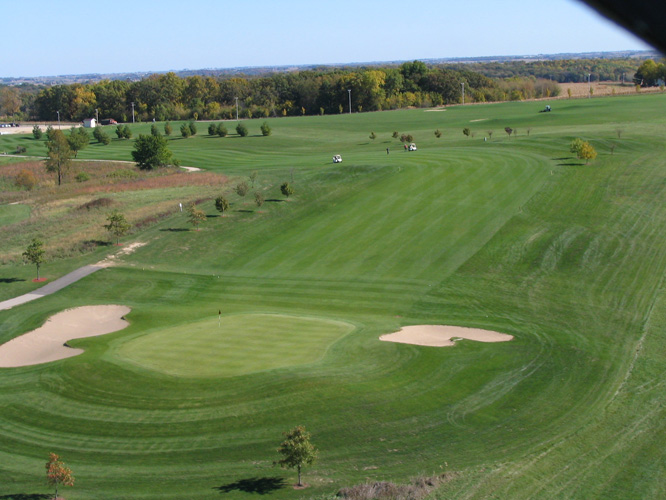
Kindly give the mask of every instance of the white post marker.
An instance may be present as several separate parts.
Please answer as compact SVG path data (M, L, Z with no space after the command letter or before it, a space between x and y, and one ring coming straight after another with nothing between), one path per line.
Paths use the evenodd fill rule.
M183 211L182 202L179 202L179 204L180 212L181 212Z

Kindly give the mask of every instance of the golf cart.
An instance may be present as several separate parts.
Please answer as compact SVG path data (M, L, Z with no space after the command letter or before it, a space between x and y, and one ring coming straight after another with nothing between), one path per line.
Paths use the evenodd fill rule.
M416 143L410 143L409 147L408 148L409 151L416 151L417 149L416 145L414 144Z
M333 163L341 163L342 161L341 155L334 155L333 158Z

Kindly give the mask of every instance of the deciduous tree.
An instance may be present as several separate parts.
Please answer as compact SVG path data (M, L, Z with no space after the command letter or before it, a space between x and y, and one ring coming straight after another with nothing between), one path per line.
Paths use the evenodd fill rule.
M255 202L257 206L257 207L261 207L263 205L264 201L264 197L262 193L258 191L256 192L255 193Z
M61 185L64 176L70 168L73 154L68 143L67 139L61 130L54 130L51 139L47 141L47 158L45 164L47 172L57 174L58 185Z
M199 225L206 221L206 214L202 210L198 209L194 203L192 203L187 207L188 213L188 221L194 226L197 231L199 230Z
M471 132L470 128L466 127L464 128L463 129L463 134L467 137L469 137Z
M172 154L167 145L167 140L162 136L153 136L141 134L135 143L135 148L132 152L132 157L139 167L144 170L148 170L159 167L165 166L173 161Z
M49 459L46 464L46 471L47 485L55 487L55 499L58 499L58 489L59 485L68 486L74 486L74 478L71 470L61 461L59 455L50 452Z
M74 154L74 158L76 158L79 151L85 148L90 142L90 138L86 130L82 127L77 128L73 127L70 129L70 133L67 139L70 148Z
M229 209L230 205L228 200L223 196L220 196L215 199L215 206L217 210L223 214L223 213Z
M593 160L597 157L597 153L593 146L587 142L584 142L581 147L578 153L578 158L585 160L587 165L589 162L589 160Z
M22 255L29 262L36 265L37 273L37 278L39 281L39 270L41 265L45 259L45 251L43 247L43 242L35 237Z
M301 477L301 470L304 465L310 465L316 460L318 453L316 449L310 441L310 435L303 426L297 426L288 432L284 433L285 439L280 445L277 451L284 457L275 462L283 468L296 468L298 472L298 486L302 486Z
M239 196L244 197L247 193L249 189L249 188L248 184L244 181L242 181L235 187L235 191Z
M131 226L123 214L116 210L107 216L108 224L104 225L105 229L115 236L116 236L117 240L117 245L119 245L119 238L128 232Z

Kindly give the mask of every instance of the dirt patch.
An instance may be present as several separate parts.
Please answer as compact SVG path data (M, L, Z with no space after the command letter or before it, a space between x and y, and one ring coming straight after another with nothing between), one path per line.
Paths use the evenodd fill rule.
M66 345L66 341L101 335L121 330L130 324L122 317L131 311L130 307L115 305L101 305L80 307L63 311L49 318L43 326L14 339L0 346L0 368L29 366L68 358L80 354L84 350L71 348Z
M116 257L128 255L135 251L137 249L147 244L144 242L135 242L123 248L115 254L109 256L105 259L97 263L96 265L102 267L110 267L116 264L116 260L115 262Z
M510 335L486 330L456 326L436 325L417 325L403 327L400 331L393 333L380 336L380 340L385 341L410 344L414 345L438 347L453 346L455 342L464 339L482 342L503 342L512 340L514 337Z

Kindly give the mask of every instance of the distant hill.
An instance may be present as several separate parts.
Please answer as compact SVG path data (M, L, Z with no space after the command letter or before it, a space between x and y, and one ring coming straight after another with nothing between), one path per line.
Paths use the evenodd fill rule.
M0 78L0 85L17 85L24 84L49 85L80 83L92 83L103 80L116 80L137 81L151 74L163 74L171 71L181 78L194 75L209 76L238 75L261 75L273 73L286 73L313 70L329 70L333 68L345 68L399 65L407 61L401 60L389 61L357 62L352 63L274 66L194 69L120 73L65 75L30 77L12 77ZM521 62L527 62L582 59L621 59L634 58L638 60L652 58L656 59L661 57L660 52L653 50L629 50L625 51L547 54L508 56L492 56L457 58L421 59L428 65Z

